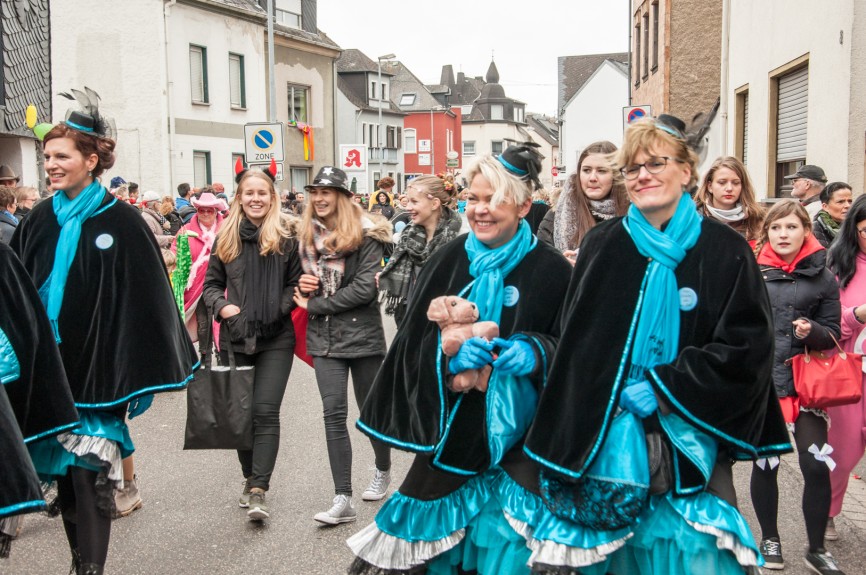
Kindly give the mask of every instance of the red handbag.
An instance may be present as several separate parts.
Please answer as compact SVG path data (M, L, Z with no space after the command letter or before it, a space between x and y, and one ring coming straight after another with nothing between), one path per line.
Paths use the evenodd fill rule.
M309 317L307 310L303 308L297 307L292 310L291 314L295 335L295 345L294 354L300 359L312 367L313 363L312 357L307 354L307 344L306 335Z
M805 353L796 355L791 359L795 388L800 400L800 406L810 408L824 408L855 403L862 398L863 372L862 355L843 351L836 338L831 335L838 351L820 352L810 351L806 348Z

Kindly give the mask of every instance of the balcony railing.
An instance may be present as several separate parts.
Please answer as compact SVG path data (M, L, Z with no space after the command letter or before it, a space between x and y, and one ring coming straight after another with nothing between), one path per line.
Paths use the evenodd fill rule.
M394 164L398 163L398 154L399 150L396 148L386 148L388 147L381 148L369 147L369 162L378 162L381 158L384 163Z

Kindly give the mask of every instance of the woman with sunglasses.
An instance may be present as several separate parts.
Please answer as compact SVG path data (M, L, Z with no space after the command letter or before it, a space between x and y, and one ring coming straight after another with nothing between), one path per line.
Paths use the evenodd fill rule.
M664 115L629 126L617 158L632 204L626 216L597 225L585 236L563 307L562 334L524 451L542 466L539 482L544 505L528 506L511 522L530 533L531 562L540 572L627 575L741 574L754 570L763 561L746 522L736 507L731 460L789 451L790 446L771 382L772 354L771 312L761 276L748 246L731 228L699 215L688 193L697 178L697 157L684 135L684 122Z

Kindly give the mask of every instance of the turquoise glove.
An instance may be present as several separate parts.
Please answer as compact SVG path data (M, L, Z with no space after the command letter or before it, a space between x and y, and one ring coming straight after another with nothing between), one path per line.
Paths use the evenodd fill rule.
M449 371L453 374L457 374L470 369L477 369L492 362L493 358L491 354L493 347L493 343L489 342L483 338L479 337L474 337L465 341L461 346L458 352L449 362Z
M132 419L144 413L152 404L154 397L152 394L138 397L134 399L130 402L128 407L129 419Z
M496 337L493 341L494 345L499 346L502 351L497 360L493 362L493 366L499 373L517 376L527 376L535 370L537 363L536 355L531 344L523 339L506 340Z
M621 408L630 412L641 418L645 418L658 409L658 402L651 384L645 380L628 383L630 384L622 391L619 404Z

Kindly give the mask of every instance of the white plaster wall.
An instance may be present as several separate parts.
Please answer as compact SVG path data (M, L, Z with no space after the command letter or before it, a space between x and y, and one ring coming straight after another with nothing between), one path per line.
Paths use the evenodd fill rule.
M211 151L212 181L222 183L230 190L234 177L231 153L244 153L243 124L267 121L266 97L264 27L252 22L204 11L191 6L176 4L171 9L168 21L169 41L169 56L168 60L171 96L171 111L173 118L230 125L213 128L220 136L175 134L172 140L172 189L182 182L192 182L193 166L192 151L196 150ZM207 51L209 105L193 104L191 95L189 44L205 46ZM246 109L233 109L230 100L229 69L229 52L244 55Z
M560 131L560 146L566 176L576 169L578 156L587 145L600 140L607 140L618 146L622 144L623 130L622 108L628 105L628 79L611 64L605 62L584 85L566 106Z
M359 110L338 88L337 93L337 116L336 121L338 146L346 144L358 144L362 142L361 125L361 121L359 118Z
M127 180L139 182L143 187L167 184L167 118L164 39L162 3L151 0L88 0L86 10L74 0L56 0L51 3L51 63L54 121L62 121L72 102L55 94L74 88L90 87L101 95L101 110L115 119L118 129L115 166L102 177L106 185L114 175L121 175ZM122 22L135 24L130 26L108 25ZM43 116L39 120L49 120Z
M474 158L481 155L491 153L491 141L503 141L503 149L510 144L504 140L509 139L517 141L523 141L524 137L517 129L516 125L505 123L462 123L462 141L475 141L475 156L468 156L461 162L464 171ZM462 155L462 142L459 147L457 142L455 142L455 147Z
M759 198L767 198L768 172L775 164L775 158L768 158L769 127L770 71L809 53L809 86L807 150L806 163L821 165L830 180L847 180L852 162L863 163L863 136L860 132L858 149L849 148L848 128L851 101L855 102L851 89L853 75L861 89L866 71L861 58L859 67L852 67L851 48L853 39L866 33L861 15L857 30L852 29L854 4L862 0L835 0L831 2L815 2L811 0L731 0L727 154L735 151L736 103L735 90L747 84L749 89L749 171ZM863 92L856 94L862 107ZM838 42L842 31L843 43Z

